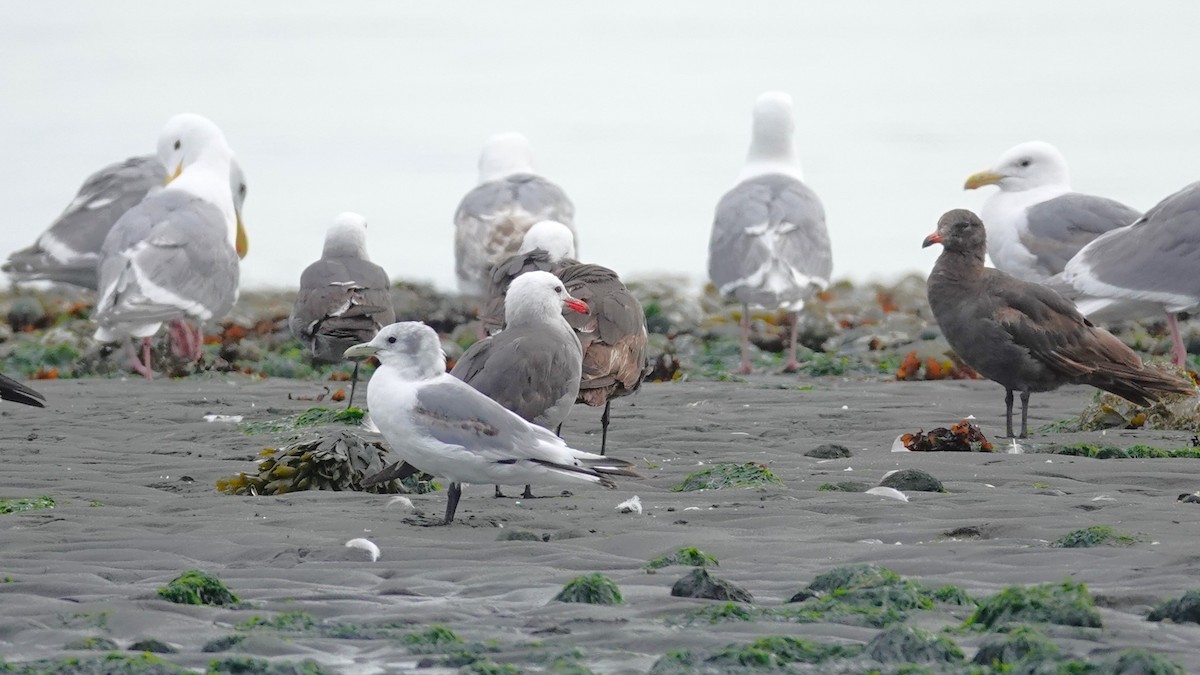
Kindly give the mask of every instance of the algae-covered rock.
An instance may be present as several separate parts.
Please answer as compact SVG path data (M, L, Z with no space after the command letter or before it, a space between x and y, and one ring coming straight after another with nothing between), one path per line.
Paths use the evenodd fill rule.
M689 474L682 482L672 487L672 491L682 492L709 489L740 488L760 487L772 484L782 484L781 480L762 464L750 462L743 464L717 464Z
M28 498L0 499L0 514L9 514L32 510L51 509L55 506L55 501L52 497L46 496L40 496L42 497Z
M936 478L927 472L919 469L905 468L894 472L887 476L880 482L880 486L892 488L903 491L945 492L943 484Z
M10 675L190 675L194 671L167 662L158 657L148 653L133 655L118 653L111 653L93 658L69 658L54 660L49 659L17 663L8 663L0 658L0 672Z
M461 645L464 641L448 627L438 624L434 624L421 631L406 634L400 639L411 653L430 653L443 652L457 645Z
M82 638L67 643L64 648L68 650L84 650L107 651L113 651L119 649L117 643L110 638L97 636Z
M603 574L596 573L588 576L579 577L567 583L554 599L559 602L610 605L620 604L623 600L618 585Z
M300 662L269 661L250 657L229 657L212 661L208 664L206 675L312 675L335 675L336 671L324 667L312 660L307 659Z
M127 651L145 652L154 653L177 653L178 649L167 643L157 639L151 638L139 640L134 642L128 647Z
M159 596L171 602L179 604L204 605L214 605L219 606L235 604L241 601L220 580L200 570L193 569L185 572L157 591Z
M691 650L671 650L656 660L647 675L682 675L696 673L699 663L699 659Z
M675 597L697 598L748 603L752 603L753 599L750 593L738 585L728 581L711 575L703 568L696 568L673 584L670 594Z
M941 636L937 636L923 629L902 625L897 625L886 629L877 635L866 645L865 652L867 656L879 662L887 664L894 663L906 664L917 663L960 663L965 659L962 651L951 639Z
M1096 398L1080 413L1080 427L1084 430L1100 430L1112 428L1165 430L1200 431L1200 397L1177 394L1166 395L1157 402L1149 406L1140 406L1109 392L1097 392ZM1178 369L1163 366L1161 369L1183 377ZM1153 363L1147 367L1159 367Z
M705 663L713 665L757 669L777 669L795 663L817 664L834 659L853 657L862 652L862 647L856 646L831 645L788 636L768 636L745 645L730 645L706 659Z
M202 646L201 652L208 653L217 653L229 651L246 640L248 636L241 634L232 634L210 640Z
M823 483L818 488L819 491L839 492L851 492L853 493L864 492L872 486L864 482L852 481L840 481L836 483Z
M648 561L644 568L648 570L654 570L674 565L698 567L718 566L719 562L716 558L694 547L683 547L672 553L665 554Z
M1093 668L1086 671L1090 675L1185 675L1185 670L1165 657L1141 648L1128 649L1097 664Z
M1045 584L1025 587L1013 586L983 600L965 625L989 629L995 629L1008 623L1047 623L1071 626L1102 628L1101 617L1084 583L1073 583L1069 580L1058 584Z
M1136 539L1130 536L1117 533L1112 527L1104 525L1097 525L1072 531L1064 535L1049 545L1055 548L1088 548L1103 545L1127 546L1136 543Z
M1007 633L1003 633L992 636L981 645L972 662L979 665L992 667L993 669L1010 668L1018 662L1037 662L1058 659L1060 652L1058 645L1037 630L1027 626L1019 626Z
M1177 623L1189 622L1194 623L1200 623L1200 589L1194 589L1185 593L1182 597L1165 601L1153 609L1147 616L1148 621L1161 621L1168 619Z
M852 452L844 445L833 443L829 443L820 445L804 453L807 456L819 459L829 459L844 458L852 456Z

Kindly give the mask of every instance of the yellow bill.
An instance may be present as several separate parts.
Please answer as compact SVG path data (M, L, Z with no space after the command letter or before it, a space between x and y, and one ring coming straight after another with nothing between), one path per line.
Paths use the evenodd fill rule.
M975 189L987 185L996 184L1005 177L1001 175L990 171L981 171L968 177L964 185L964 189Z
M248 252L248 238L240 214L236 214L236 223L237 227L236 232L235 248L239 258L244 259Z
M173 173L168 175L164 184L165 185L169 185L174 179L178 178L182 171L182 161L177 167Z

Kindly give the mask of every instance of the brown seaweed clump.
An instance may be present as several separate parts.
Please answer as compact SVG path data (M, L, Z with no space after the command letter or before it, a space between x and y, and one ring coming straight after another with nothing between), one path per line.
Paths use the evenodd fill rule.
M936 428L927 433L919 430L914 434L902 434L901 441L907 450L921 452L994 452L993 445L976 425L967 420L963 420L947 428Z
M933 357L926 357L923 362L918 356L916 350L908 352L901 360L895 374L897 380L902 381L959 379L979 379L979 375L952 353L947 354L947 359L939 361Z
M398 480L387 481L367 488L362 487L363 479L380 471L388 464L388 451L380 441L369 441L348 429L322 430L321 435L304 439L280 449L265 448L260 455L256 474L242 473L217 481L217 489L227 494L244 495L273 495L308 489L365 491L380 494L389 494L411 491Z
M1200 431L1200 396L1165 395L1161 400L1149 406L1140 406L1113 394L1099 391L1096 396L1080 415L1080 426L1082 430L1099 430L1112 428L1166 430Z

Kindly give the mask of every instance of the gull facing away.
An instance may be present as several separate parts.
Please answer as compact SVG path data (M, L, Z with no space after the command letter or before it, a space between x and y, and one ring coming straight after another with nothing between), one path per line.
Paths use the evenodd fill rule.
M459 359L449 374L463 381L528 422L550 429L557 429L568 416L579 394L582 375L583 354L579 338L563 315L564 307L573 313L586 315L590 307L569 294L561 280L549 272L531 271L516 277L508 288L503 331L474 343ZM526 485L523 498L532 498L531 487ZM498 485L495 496L503 496Z
M737 185L723 196L717 206L709 245L708 276L721 294L732 297L742 303L741 374L751 372L748 350L751 305L788 311L790 339L786 372L793 372L799 368L796 356L798 314L808 297L828 286L832 268L832 256L823 207L815 193L803 183L793 141L795 125L791 97L781 92L767 92L759 96L754 105L751 145Z
M492 136L485 144L479 162L479 184L464 196L455 212L455 260L459 291L465 295L481 299L485 298L489 276L494 265L517 252L525 234L534 224L544 220L554 220L564 224L573 231L574 206L560 187L534 172L530 142L521 134L505 133Z
M301 275L300 287L289 318L290 332L307 347L313 361L319 363L342 362L344 351L353 345L371 340L380 329L395 322L395 314L390 293L390 280L383 268L370 261L366 248L367 221L357 213L346 212L337 216L327 231L321 258L307 267ZM348 407L352 406L359 370L359 362L355 361Z
M1188 354L1178 327L1177 313L1195 309L1200 303L1200 181L1186 187L1162 200L1132 224L1109 232L1091 242L1068 262L1061 277L1077 291L1096 302L1111 300L1123 302L1133 301L1150 308L1143 316L1166 313L1172 340L1172 356L1176 365L1186 368Z
M210 120L194 114L179 114L170 120L159 137L158 156L164 165L177 168L168 171L170 183L125 213L108 233L101 249L95 338L106 343L131 337L143 339L142 361L131 360L134 369L151 380L150 339L164 322L188 318L200 322L224 316L234 304L238 295L239 252L244 252L245 237L236 214L231 186L232 153L222 133ZM184 344L182 354L194 361L202 356L203 343L200 329L192 329L181 321Z
M1146 406L1169 394L1195 394L1195 386L1189 381L1143 364L1140 357L1114 336L1085 319L1067 299L1045 285L1025 281L984 265L986 234L983 222L972 212L956 208L940 217L936 231L925 238L923 248L939 242L944 247L929 277L927 291L932 312L951 347L963 361L984 376L1002 385L1006 391L1006 433L1013 438L1012 411L1014 390L1021 393L1021 439L1028 436L1027 417L1030 392L1050 391L1064 384L1088 384Z
M991 184L1000 189L986 199L980 214L987 230L987 251L996 268L1026 281L1042 282L1063 271L1067 262L1092 240L1109 231L1130 224L1141 215L1138 211L1114 200L1071 191L1067 161L1054 146L1039 140L1020 144L1006 151L992 168L970 175L964 185L964 189L977 189Z
M0 399L36 407L44 407L45 396L21 382L0 373Z
M534 271L554 272L558 268L575 263L574 233L566 226L556 221L542 221L532 226L525 235L517 253L495 265L491 272L487 300L480 317L484 333L489 335L498 332L505 326L505 296L512 281L517 277L527 272Z
M372 377L367 393L373 420L396 455L415 469L450 480L444 524L453 522L463 483L508 484L553 482L573 484L588 482L615 489L610 475L636 476L628 462L572 449L550 431L528 422L460 380L445 372L445 360L436 331L420 322L400 322L384 328L372 341L349 348L344 356L350 358L378 357L381 364ZM394 472L399 462L379 474Z
M152 192L164 186L168 177L167 170L156 155L134 157L102 168L87 178L75 197L62 213L33 244L10 254L7 261L0 267L14 282L47 281L69 284L91 290L97 290L98 264L104 239L120 217ZM232 167L231 182L239 221L247 190L244 175L235 160ZM245 246L243 233L243 254Z

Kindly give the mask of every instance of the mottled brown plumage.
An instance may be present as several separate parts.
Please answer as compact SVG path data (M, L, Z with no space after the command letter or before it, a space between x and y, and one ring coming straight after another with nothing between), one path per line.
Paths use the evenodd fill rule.
M1026 282L984 265L986 235L982 221L972 212L960 209L947 212L939 221L937 231L925 238L924 247L939 242L945 246L929 277L927 293L933 313L946 338L960 358L979 373L1005 387L1007 434L1013 436L1012 419L1013 391L1019 391L1022 404L1021 437L1027 437L1027 408L1031 391L1049 391L1067 383L1089 384L1145 406L1168 394L1190 394L1196 391L1191 382L1144 365L1138 355L1112 335L1085 319L1068 300L1044 285Z

